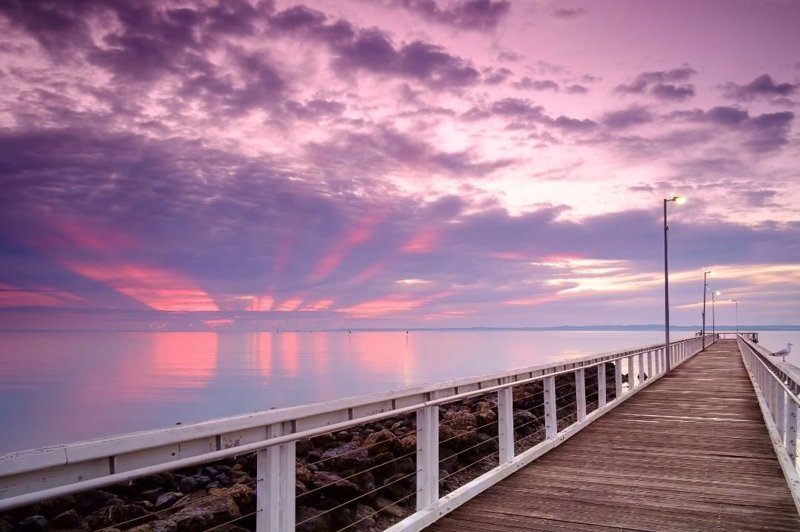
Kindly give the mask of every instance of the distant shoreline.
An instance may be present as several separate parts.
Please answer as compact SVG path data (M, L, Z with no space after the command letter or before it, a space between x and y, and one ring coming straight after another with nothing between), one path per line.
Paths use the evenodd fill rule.
M663 331L663 325L653 324L645 325L604 325L532 327L454 327L432 328L411 327L375 328L361 328L357 327L347 328L320 329L239 330L217 329L163 329L159 330L143 329L0 329L0 333L129 333L133 332L146 333L204 332L229 333L295 332L411 332L440 331L444 332L517 331L546 332L652 332ZM793 331L800 331L800 325L762 325L756 326L740 325L737 330L750 332ZM670 326L672 331L700 331L702 326L682 325ZM732 332L736 327L725 325L718 325L715 330L723 332ZM707 331L711 331L710 327L706 327Z

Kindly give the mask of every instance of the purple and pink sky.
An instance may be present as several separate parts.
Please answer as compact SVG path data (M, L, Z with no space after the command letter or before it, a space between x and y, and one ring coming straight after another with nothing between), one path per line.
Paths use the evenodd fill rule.
M289 329L300 328L530 326L661 323L663 319L662 201L676 193L689 197L686 205L669 204L672 323L699 325L704 270L711 270L710 287L723 292L716 307L717 323L734 324L734 298L739 301L739 322L757 325L800 323L800 83L800 2L792 0L649 1L363 0L253 1L4 0L0 12L0 328Z

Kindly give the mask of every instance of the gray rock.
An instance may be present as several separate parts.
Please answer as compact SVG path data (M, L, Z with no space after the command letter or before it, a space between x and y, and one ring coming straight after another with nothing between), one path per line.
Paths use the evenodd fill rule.
M154 504L156 510L160 510L168 508L175 504L182 496L181 494L173 492L169 492L161 495L157 498Z
M154 489L153 489L142 492L139 495L139 499L148 501L154 503L164 492L163 488L159 487Z
M335 499L340 502L344 502L355 498L363 494L362 489L352 481L344 479L338 475L330 472L319 471L313 474L312 481L312 487L319 490L328 497Z
M20 532L47 532L49 529L49 524L46 518L40 515L34 515L26 518L19 522L17 529Z
M369 464L369 454L367 449L362 448L356 443L350 442L338 446L325 451L322 456L322 461L325 462L327 468L337 470L363 468Z
M58 529L75 529L80 527L81 523L81 518L76 510L72 509L64 512L53 518L51 522L52 527Z
M383 497L377 497L373 504L374 508L384 514L389 515L393 517L403 517L406 513L402 507Z

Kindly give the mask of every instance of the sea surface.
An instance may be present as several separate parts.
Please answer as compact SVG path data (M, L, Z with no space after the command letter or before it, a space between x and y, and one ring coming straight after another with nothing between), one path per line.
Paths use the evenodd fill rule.
M179 332L66 332L0 333L0 453L40 447L269 409L317 402L426 383L461 378L663 342L662 332L561 332L513 330L428 330L424 331L284 332L243 333ZM774 351L791 341L800 347L799 332L761 332L761 344ZM690 332L672 332L672 339L689 338ZM800 360L795 352L787 360Z

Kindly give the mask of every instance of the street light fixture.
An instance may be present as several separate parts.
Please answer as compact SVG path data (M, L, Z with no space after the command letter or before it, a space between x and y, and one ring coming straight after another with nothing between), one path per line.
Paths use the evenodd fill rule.
M738 337L738 328L739 330L738 323L738 301L734 299L730 299L728 300L735 303L735 320L736 326L735 330Z
M704 350L706 346L705 341L706 341L705 336L706 328L705 330L706 318L706 297L708 285L707 281L707 277L712 271L704 271L704 283L703 298L702 321L702 345Z
M681 196L675 196L663 199L663 220L664 242L664 275L665 297L665 356L666 360L665 369L667 374L671 370L670 349L669 324L669 296L668 273L668 245L667 202L673 202L679 205L685 203L686 198Z
M712 291L712 336L716 341L715 324L715 304L714 306L716 296L721 295L722 291Z

